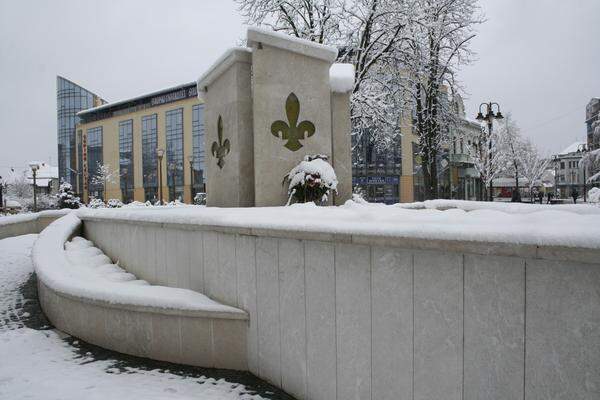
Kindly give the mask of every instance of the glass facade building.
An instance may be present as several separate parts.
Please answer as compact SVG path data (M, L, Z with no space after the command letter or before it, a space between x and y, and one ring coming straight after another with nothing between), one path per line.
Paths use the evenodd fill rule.
M99 182L94 183L95 179L94 178L98 173L98 167L103 164L103 132L102 127L95 127L87 130L87 152L88 188L90 197L103 198L104 193L104 185Z
M122 201L127 204L133 200L134 182L134 171L133 148L133 119L119 122L119 167L120 185L122 196Z
M183 198L184 170L183 139L184 135L183 128L183 108L176 109L165 112L166 122L165 130L166 134L166 151L167 173L167 181L169 196L169 201Z
M380 149L372 139L369 134L365 133L357 140L353 137L352 167L353 175L353 187L361 192L368 201L390 204L394 204L400 202L400 177L402 174L402 162L401 143L399 137L389 149Z
M205 158L204 127L204 105L200 104L192 107L192 137L193 145L192 184L192 198L199 192L205 192L205 176L204 172Z
M81 192L81 180L76 177L81 178L81 172L77 170L76 134L75 127L79 121L78 112L104 103L97 95L62 77L57 76L57 128L58 156L59 178L61 182L68 182L75 186L80 186L76 191Z
M158 188L157 165L158 161L156 152L157 148L158 135L157 126L157 114L147 115L142 117L141 121L142 153L142 168L144 195L145 201L149 201L156 202L158 195Z

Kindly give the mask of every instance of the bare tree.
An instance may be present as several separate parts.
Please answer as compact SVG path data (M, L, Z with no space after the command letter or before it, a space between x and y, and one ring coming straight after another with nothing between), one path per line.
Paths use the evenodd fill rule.
M438 155L447 139L446 132L456 124L456 117L447 98L460 90L456 76L459 67L472 61L472 53L469 46L470 42L475 36L474 27L484 21L476 0L415 0L414 6L419 10L420 15L411 26L410 57L406 62L409 72L408 76L415 114L414 123L414 131L419 140L423 171L425 199L438 198L438 176L437 171Z
M519 178L522 173L520 170L521 159L526 156L527 150L526 142L523 139L520 134L520 130L515 121L511 118L511 114L508 113L503 123L498 126L498 135L501 142L500 150L506 154L506 159L507 163L505 171L505 175L512 176L515 180L515 184L518 195L518 201L520 201L519 182Z
M473 163L474 167L478 172L484 188L488 198L489 196L488 190L490 182L499 177L506 170L507 162L507 158L506 153L503 149L498 134L493 130L491 135L482 128L481 134L477 140L473 141L466 147L470 158Z
M550 157L540 155L539 151L531 141L527 139L524 142L522 154L519 161L523 177L527 179L527 182L530 196L533 203L533 187L541 180L542 176L547 169L551 160Z
M115 170L112 170L109 164L104 164L98 161L95 174L90 178L90 184L94 186L98 186L102 187L103 193L103 197L106 197L106 188L108 183L115 183L118 176L119 176L119 172Z
M12 198L21 199L26 199L32 197L33 193L33 187L26 175L25 171L21 174L16 176L13 181L7 184L7 196Z

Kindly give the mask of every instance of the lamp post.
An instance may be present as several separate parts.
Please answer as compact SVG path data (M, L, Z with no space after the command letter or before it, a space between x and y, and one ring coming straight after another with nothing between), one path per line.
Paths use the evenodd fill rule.
M587 202L587 198L586 171L586 167L585 163L582 162L583 176L583 191L584 203ZM586 154L589 150L587 144L583 143L578 146L577 153L582 155L582 160Z
M37 172L40 168L39 164L35 162L31 162L29 165L32 171L33 177L33 188L34 212L37 212L37 189L36 191L37 185L36 179L37 177Z
M491 172L492 164L492 139L493 119L503 119L503 115L501 113L499 104L494 102L490 102L488 103L481 103L479 107L479 111L476 117L477 121L486 121L488 126L488 142L489 152L488 156L489 172ZM490 178L489 189L489 201L493 202L493 187L492 180ZM482 111L482 107L485 107L485 117ZM494 106L496 106L497 111L494 113Z
M190 190L192 202L192 204L194 203L194 199L195 195L194 190L194 186L195 180L193 164L194 162L194 155L189 155L188 158L190 169Z
M175 175L176 169L177 167L175 163L172 162L168 164L168 171L169 175L171 178L171 186L169 186L167 181L167 185L169 189L169 201L175 201L175 194L176 189L175 180Z
M123 203L127 204L128 200L128 185L127 187L128 179L128 168L123 168L122 176L124 183L124 191L122 194Z
M161 205L163 205L163 193L162 172L162 161L164 154L164 150L162 149L157 149L156 152L158 160L158 165L159 185L159 200Z

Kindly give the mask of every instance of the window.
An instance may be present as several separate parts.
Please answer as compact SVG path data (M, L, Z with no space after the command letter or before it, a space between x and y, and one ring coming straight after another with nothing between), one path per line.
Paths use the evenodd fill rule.
M103 164L103 136L102 127L97 127L93 128L87 129L87 146L88 168L88 187L90 197L103 198L104 186L103 184L93 184L93 178L97 174L98 166Z
M560 168L561 170L565 169L565 165L564 161L561 161L560 164Z
M204 191L204 173L205 153L204 130L204 105L198 105L192 106L192 130L193 152L192 199L196 193Z
M158 188L157 165L158 161L156 153L157 147L157 114L147 116L143 116L141 121L142 123L142 161L143 183L145 197L145 201L149 201L156 202L158 197L157 188Z
M183 108L172 110L166 112L166 146L167 174L167 182L169 189L169 200L172 201L178 199L182 200L183 196L183 139L184 135L183 126Z
M119 122L119 163L120 185L122 196L122 201L127 204L133 200L134 178L133 147L133 120Z

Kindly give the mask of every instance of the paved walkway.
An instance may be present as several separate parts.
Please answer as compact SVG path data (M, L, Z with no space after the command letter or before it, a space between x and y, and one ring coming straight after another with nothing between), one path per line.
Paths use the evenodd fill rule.
M257 399L294 400L292 397L247 372L190 367L125 355L89 344L54 329L41 311L37 295L36 277L31 264L30 250L36 235L28 235L20 237L0 240L0 351L3 361L0 366L0 398L36 398L41 394L45 398L123 398L198 399L202 400Z

